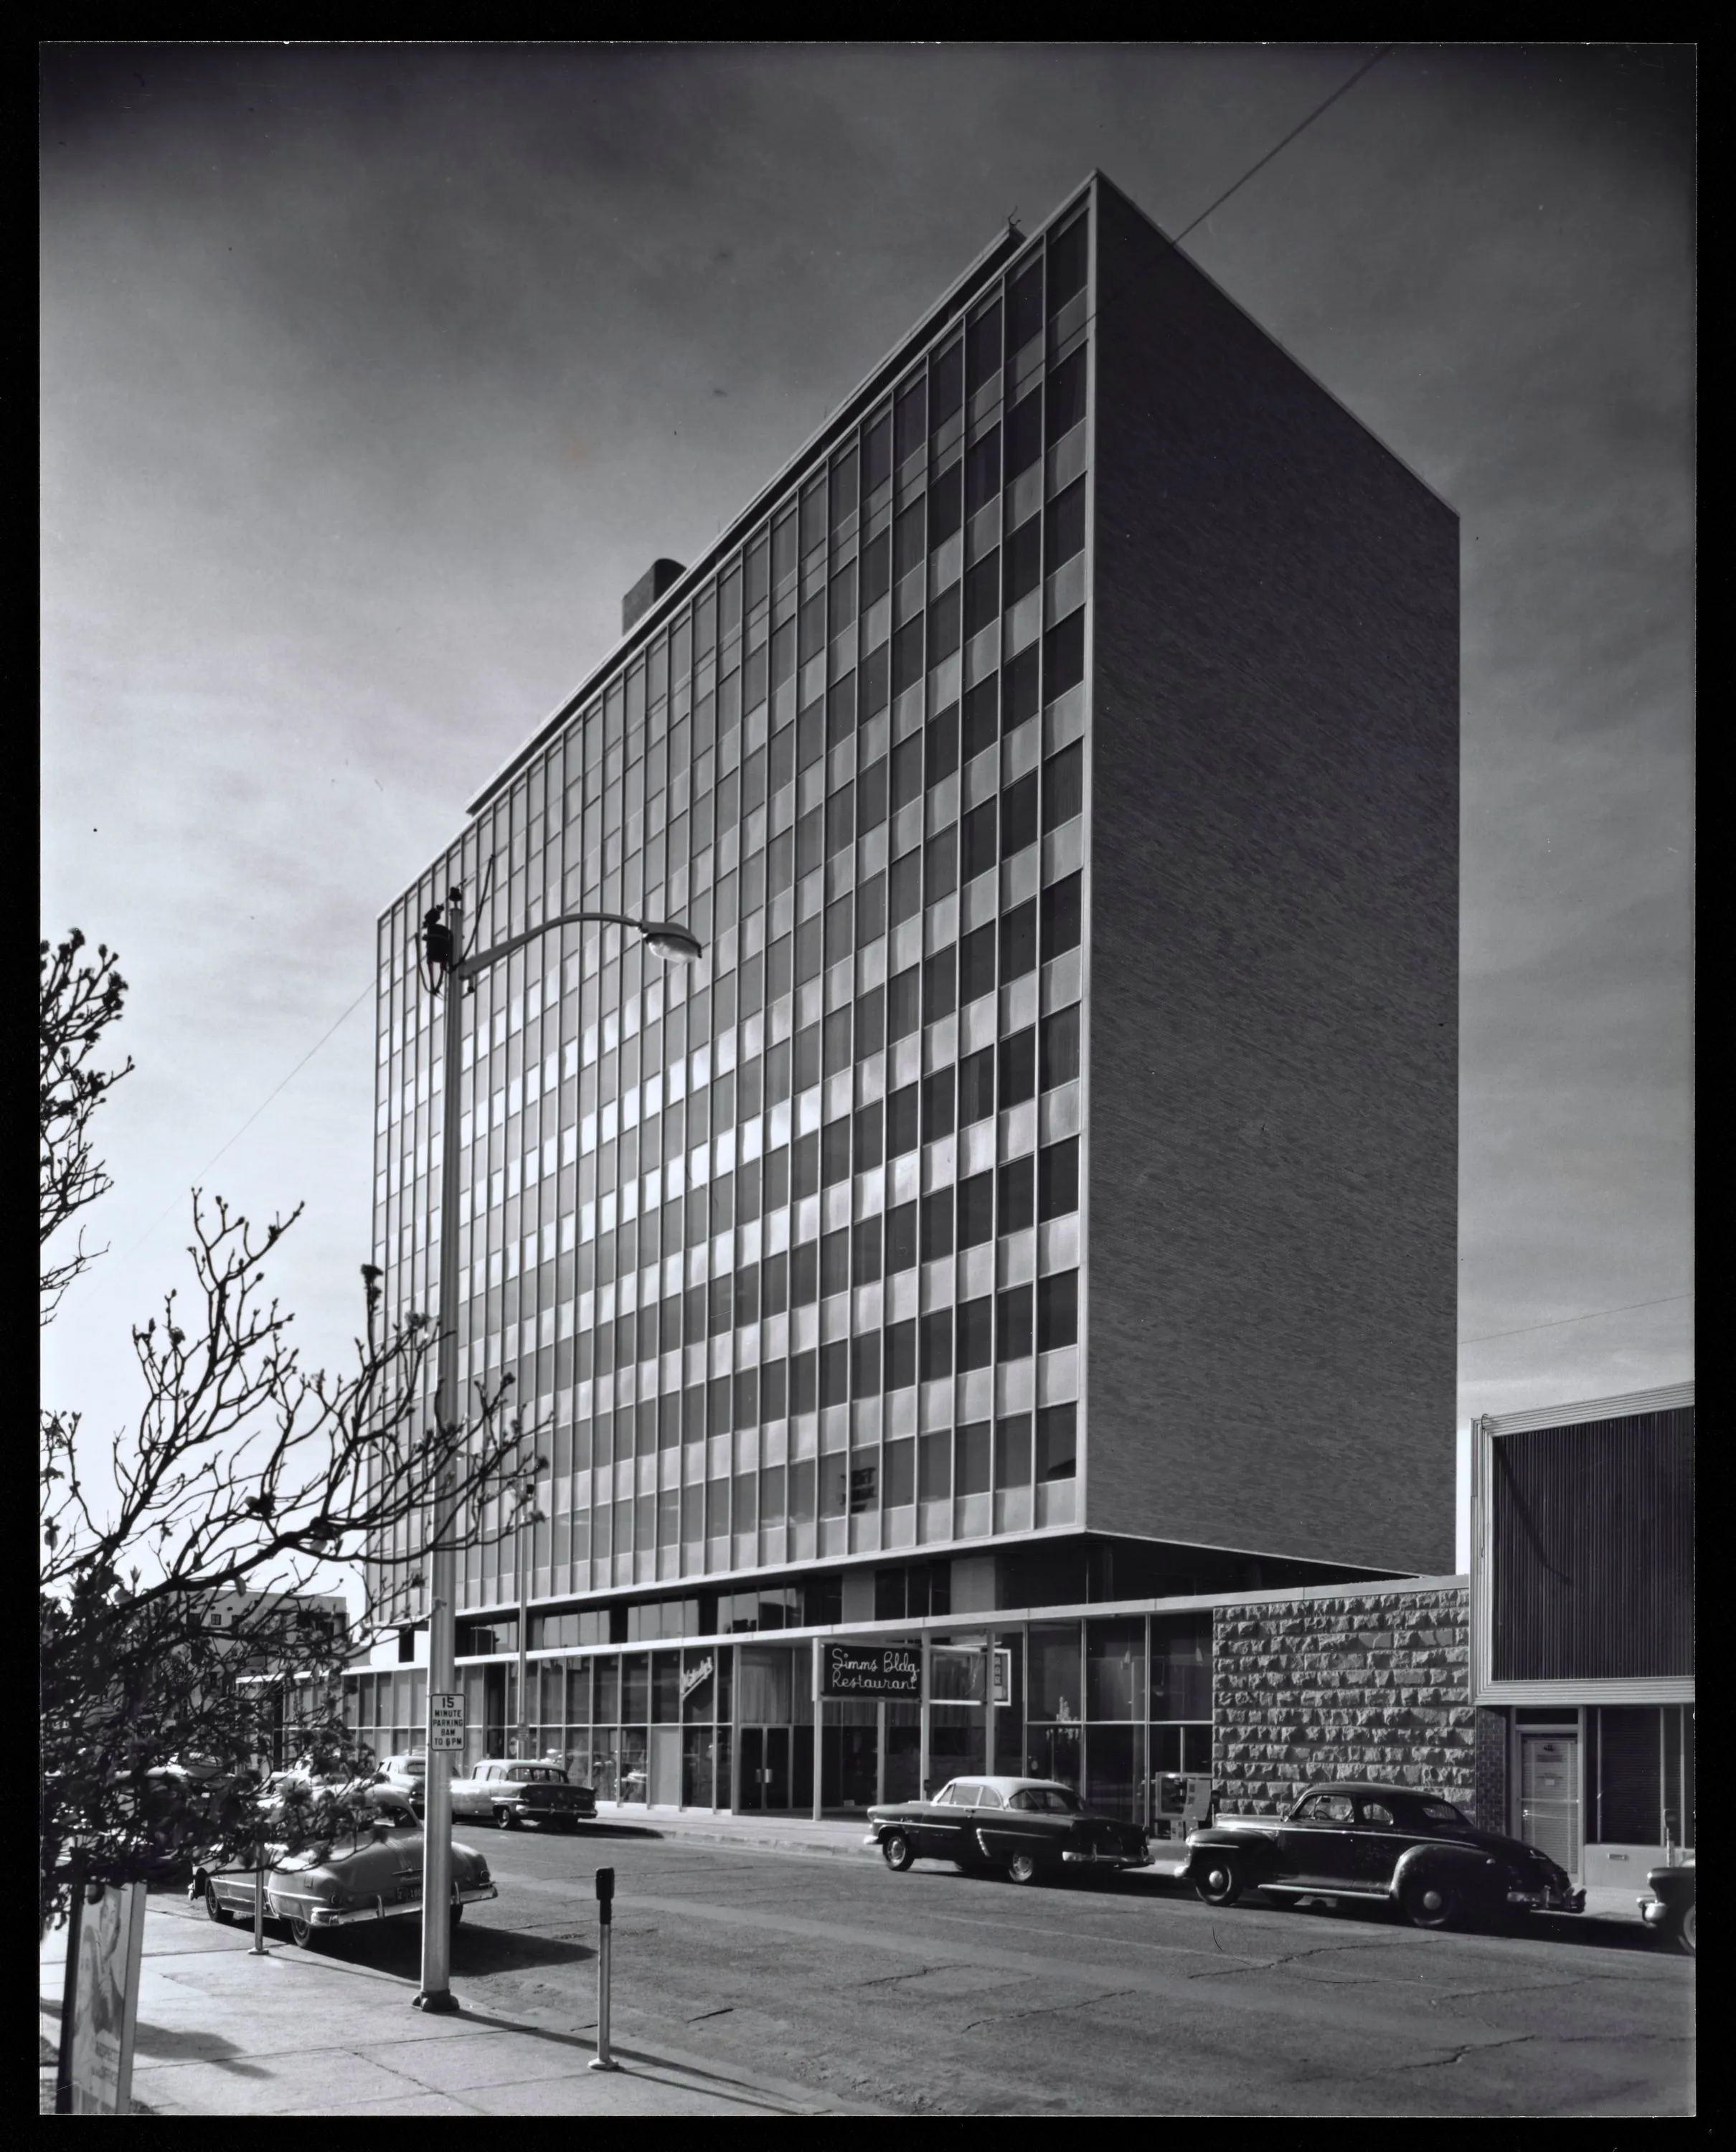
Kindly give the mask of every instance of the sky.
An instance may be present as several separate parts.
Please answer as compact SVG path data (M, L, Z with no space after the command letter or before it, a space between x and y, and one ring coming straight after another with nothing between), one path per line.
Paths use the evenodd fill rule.
M309 1366L342 1367L353 1351L371 1227L374 921L464 820L464 804L614 644L622 596L657 556L690 561L1014 214L1030 228L1099 167L1171 235L1181 234L1374 54L1360 45L227 45L42 47L42 931L114 946L131 990L119 1033L137 1067L103 1111L100 1147L115 1180L93 1227L106 1253L46 1337L43 1393L104 1432L137 1419L129 1329L188 1281L189 1189L221 1192L256 1218L307 1205L271 1274ZM1615 1394L1690 1378L1694 57L1688 47L1398 46L1186 235L1187 253L1459 514L1463 570L1459 1418Z

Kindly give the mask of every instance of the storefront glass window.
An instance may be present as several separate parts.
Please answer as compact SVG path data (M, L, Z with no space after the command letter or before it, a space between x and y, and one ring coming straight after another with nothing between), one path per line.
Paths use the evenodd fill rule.
M596 1660L596 1698L594 1716L596 1723L607 1725L614 1723L620 1718L620 1663L617 1658L610 1657Z
M1085 1799L1089 1807L1126 1820L1143 1820L1141 1796L1143 1774L1140 1753L1143 1744L1143 1729L1136 1724L1091 1724L1087 1732Z
M673 1723L680 1718L681 1654L666 1652L652 1654L652 1717L656 1723Z
M992 1711L993 1749L992 1769L999 1774L1023 1775L1024 1768L1024 1636L1022 1629L995 1632L991 1642L1004 1654L1008 1684L1007 1702Z
M600 1725L592 1729L590 1779L598 1800L615 1801L620 1799L619 1739L618 1730L611 1725Z
M622 1662L622 1718L624 1722L646 1723L649 1717L649 1672L647 1654L624 1654Z
M794 1716L792 1652L787 1647L739 1647L740 1691L739 1717L741 1723L769 1725L789 1723Z
M1657 1706L1603 1707L1598 1710L1595 1758L1595 1813L1590 1837L1599 1843L1647 1845L1662 1843L1663 1774L1662 1713Z
M955 1776L980 1774L985 1770L983 1713L980 1708L967 1704L936 1703L930 1706L930 1780L936 1790Z
M1134 1721L1145 1718L1145 1622L1143 1619L1088 1622L1086 1669L1087 1716L1089 1720Z
M1080 1625L1076 1622L1031 1625L1029 1634L1030 1716L1038 1721L1076 1722L1080 1718L1083 1698L1080 1652Z
M1209 1720L1211 1716L1211 1636L1210 1612L1154 1619L1151 1627L1151 1718L1161 1720Z
M619 1738L620 1791L617 1798L626 1803L644 1803L647 1800L647 1736L644 1728L622 1728Z
M714 1733L711 1726L688 1726L683 1733L683 1802L685 1806L707 1808L713 1806Z
M1033 1724L1028 1730L1025 1775L1053 1779L1078 1789L1080 1784L1080 1730L1077 1724Z

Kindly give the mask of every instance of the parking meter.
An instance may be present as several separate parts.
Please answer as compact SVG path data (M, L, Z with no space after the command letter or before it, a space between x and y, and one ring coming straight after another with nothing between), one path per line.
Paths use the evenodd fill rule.
M599 1909L599 1922L605 1926L611 1925L612 1918L612 1905L615 1885L615 1873L612 1868L601 1868L596 1871L596 1895Z

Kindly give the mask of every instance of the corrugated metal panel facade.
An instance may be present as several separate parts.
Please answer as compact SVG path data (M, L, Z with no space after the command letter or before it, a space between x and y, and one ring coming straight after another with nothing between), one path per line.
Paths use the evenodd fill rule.
M1490 1521L1493 1558L1493 1677L1496 1681L1688 1677L1693 1673L1693 1408L1687 1407L1584 1424L1539 1429L1500 1437L1493 1444Z

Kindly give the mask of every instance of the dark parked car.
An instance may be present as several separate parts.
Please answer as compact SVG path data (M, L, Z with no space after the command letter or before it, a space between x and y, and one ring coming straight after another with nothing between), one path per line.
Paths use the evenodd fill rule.
M1691 1859L1683 1865L1662 1865L1647 1872L1648 1895L1637 1901L1642 1921L1655 1932L1688 1955L1696 1955L1696 1870Z
M1383 1784L1338 1782L1307 1789L1285 1819L1224 1819L1190 1835L1187 1875L1207 1904L1228 1906L1251 1888L1287 1897L1391 1901L1418 1927L1449 1929L1475 1920L1497 1923L1532 1909L1579 1913L1586 1900L1560 1867L1534 1845L1475 1827L1453 1804L1426 1792Z
M906 1870L916 1858L942 1858L966 1869L998 1869L1022 1885L1053 1879L1067 1871L1113 1870L1146 1865L1152 1856L1142 1827L1089 1811L1072 1789L1056 1782L1005 1777L953 1779L930 1799L875 1807L868 1810L871 1831L864 1843L878 1846L890 1868Z
M316 1948L329 1929L359 1922L421 1914L424 1850L423 1831L406 1808L364 1821L361 1811L352 1810L349 1827L292 1853L281 1845L266 1848L265 1917L287 1924L292 1940L301 1948ZM190 1895L203 1900L210 1919L220 1923L253 1919L256 1872L250 1864L196 1870ZM482 1855L455 1843L452 1849L453 1894L449 1918L455 1928L465 1906L499 1896Z

